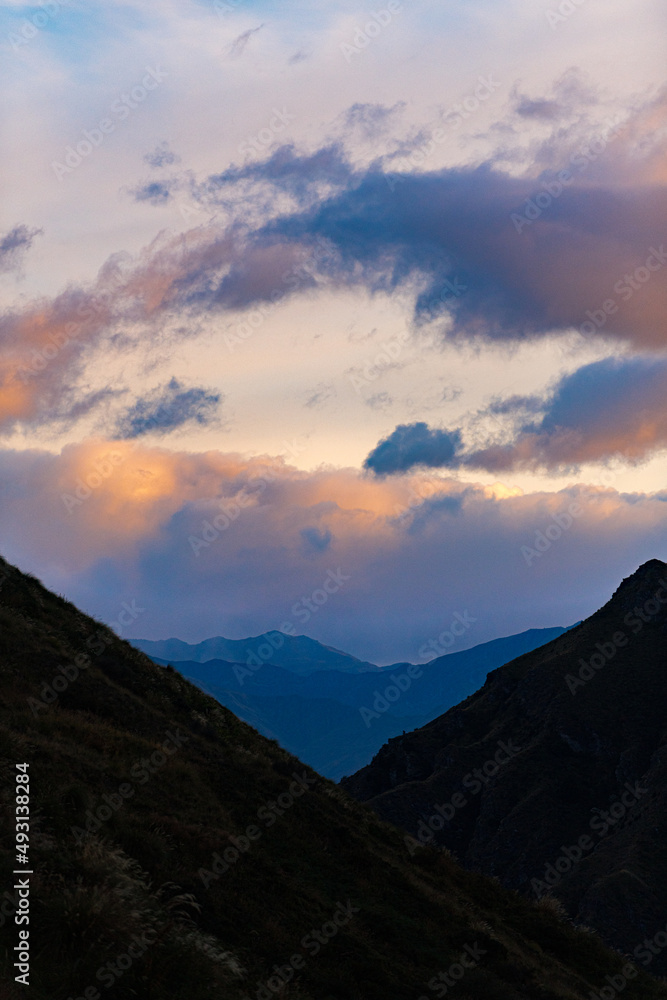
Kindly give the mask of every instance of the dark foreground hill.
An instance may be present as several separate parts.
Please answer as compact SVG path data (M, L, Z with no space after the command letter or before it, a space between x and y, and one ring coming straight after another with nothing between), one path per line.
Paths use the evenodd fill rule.
M184 1000L271 1000L407 1000L444 995L453 986L459 1000L584 1000L615 981L629 1000L666 1000L667 989L603 947L596 937L559 919L551 907L532 904L485 877L463 871L444 853L426 849L411 856L402 834L257 733L173 671L161 667L39 584L0 561L0 742L2 817L0 868L7 889L0 904L0 972L3 998ZM15 786L24 795L28 783L30 802L29 876L12 875L24 853L15 846ZM18 929L29 930L30 986L14 983ZM15 925L15 907L24 915L28 903L10 890L16 880L29 880L29 924ZM30 782L13 780L26 772Z
M270 658L275 650L265 637L263 644L245 647L252 656L239 664L211 658L205 662L160 658L152 649L175 645L176 652L185 644L167 639L164 644L143 642L142 648L157 662L172 666L245 721L334 781L365 766L388 739L427 723L478 689L490 670L565 633L566 629L559 627L533 630L492 640L463 651L446 654L421 665L401 663L356 673L316 667L306 674L308 645L295 667L280 666L253 653L258 648ZM280 648L283 663L290 664L289 636ZM314 648L313 654L319 664L325 646L308 639ZM201 656L219 640L209 640L196 648ZM274 644L281 642L281 633L270 633Z
M563 636L491 673L480 691L423 728L390 741L368 766L343 783L347 790L421 841L448 846L467 867L498 877L503 884L535 898L548 892L561 898L573 918L596 928L613 946L649 958L652 971L667 973L667 703L667 564L654 559L623 582L610 601L598 612Z

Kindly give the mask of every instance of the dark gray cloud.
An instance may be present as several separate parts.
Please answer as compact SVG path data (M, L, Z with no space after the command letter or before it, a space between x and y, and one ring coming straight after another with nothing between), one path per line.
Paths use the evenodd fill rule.
M374 448L364 461L364 468L378 475L385 475L405 472L417 466L436 468L452 465L455 461L457 452L461 444L460 431L447 431L429 428L425 422L417 422L409 425L400 425Z
M149 433L164 434L190 423L194 423L205 426L213 422L216 418L222 398L221 394L209 392L200 387L185 388L176 378L172 378L166 386L160 387L137 401L118 420L115 431L115 436L120 439L135 439Z
M36 236L42 233L42 229L34 229L22 224L14 227L4 235L0 235L0 273L5 273L17 269L21 264L24 256L30 248Z

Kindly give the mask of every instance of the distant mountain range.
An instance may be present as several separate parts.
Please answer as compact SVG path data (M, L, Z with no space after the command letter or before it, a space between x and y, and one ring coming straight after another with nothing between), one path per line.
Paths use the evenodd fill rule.
M328 777L337 780L365 765L388 739L425 724L474 691L482 684L490 670L563 634L564 628L532 629L518 635L497 639L458 653L447 654L422 665L400 663L380 669L303 636L284 636L285 642L272 654L280 632L234 642L220 637L190 647L176 639L160 643L143 640L133 642L164 666L169 663L264 735L273 739ZM239 664L220 659L202 660L213 649L241 650L246 658ZM159 655L156 649L182 652L183 648L195 650L200 659L179 660ZM347 663L346 673L335 667L324 669L321 664L342 662Z
M420 844L446 846L469 868L496 876L505 885L535 899L546 894L560 898L575 921L594 926L613 947L649 961L653 972L667 975L667 862L665 852L667 833L667 564L653 559L628 577L603 608L563 636L492 671L480 691L417 731L391 739L370 764L342 783L346 790L410 834L417 854Z
M355 673L381 670L376 665L366 662L303 635L292 636L276 631L240 640L231 640L220 636L208 639L196 644L190 644L174 638L156 641L139 639L132 643L152 658L170 661L184 661L205 662L215 659L244 664L249 660L254 665L268 663L284 667L293 673L307 675L313 672L331 670Z
M462 1000L580 1000L609 995L609 984L620 984L623 1000L667 1000L667 987L607 948L595 936L564 921L552 905L537 905L505 890L498 882L460 868L445 852L408 850L402 832L378 820L373 812L252 729L172 669L162 667L32 578L0 560L0 755L4 780L0 869L5 887L0 906L0 994L8 1000L66 1000L70 998L149 998L153 1000L269 1000L276 996L305 1000L407 1000L451 994ZM637 708L651 705L646 724L650 744L661 704L658 686L641 694L631 690ZM29 836L17 837L14 809L29 797ZM529 812L524 812L515 836L517 847L537 831ZM29 967L29 989L14 982L23 954ZM619 780L631 780L642 764L630 756ZM19 928L13 917L30 905L29 923ZM571 795L551 809L569 809ZM565 730L574 742L585 734ZM30 863L13 875L25 855ZM499 843L499 864L507 857ZM606 759L600 761L604 783Z

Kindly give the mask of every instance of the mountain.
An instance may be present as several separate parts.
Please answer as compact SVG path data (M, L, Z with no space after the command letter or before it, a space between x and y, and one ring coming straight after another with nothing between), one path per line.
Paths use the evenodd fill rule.
M503 884L533 898L549 893L561 899L574 920L594 926L608 943L627 952L650 956L652 971L667 973L667 865L664 846L667 832L667 564L652 559L624 581L604 607L568 633L490 673L481 690L419 730L391 740L364 769L342 783L346 790L371 806L383 818L404 828L419 841L448 847L467 867L498 877ZM661 945L648 946L657 933Z
M428 721L429 715L398 716L387 713L371 728L364 725L358 709L335 697L318 697L317 688L308 683L316 678L332 680L332 674L346 686L360 678L332 671L304 677L299 677L282 668L267 664L261 671L246 680L243 666L213 659L203 664L175 661L172 665L182 674L268 738L277 740L282 746L325 776L335 780L352 773L369 761L384 742L398 733L408 731ZM236 679L239 668L243 684ZM304 694L307 688L312 688L312 693ZM155 660L166 666L167 661Z
M456 982L459 1000L581 1000L621 982L626 1000L667 1000L667 988L604 947L594 935L563 920L552 905L530 903L483 876L462 870L446 853L428 849L410 856L401 833L227 711L172 669L163 668L30 577L0 561L0 749L4 824L0 841L0 871L7 887L0 902L0 974L4 998L146 1000L267 1000L276 995L302 1000L411 1000L421 995L442 996ZM29 845L15 833L15 788L30 801ZM16 911L30 922L15 924Z
M214 658L234 663L245 663L249 660L255 666L270 663L281 666L297 674L309 674L316 671L333 670L354 673L368 671L378 672L380 668L303 635L293 636L277 631L241 640L230 640L223 637L214 637L195 644L189 644L174 638L163 640L133 640L133 644L151 657L169 661L184 661L205 662Z
M156 662L172 666L266 736L277 739L281 745L334 781L363 767L389 738L423 725L478 688L490 670L566 631L561 628L534 630L484 643L462 652L448 654L420 666L400 662L379 672L345 673L335 670L320 670L304 676L268 662L259 667L255 662L236 664L215 658L203 663L155 658ZM400 697L391 700L397 691Z

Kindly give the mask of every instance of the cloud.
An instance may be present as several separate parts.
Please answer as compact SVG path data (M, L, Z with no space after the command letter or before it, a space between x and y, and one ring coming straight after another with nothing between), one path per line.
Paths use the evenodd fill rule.
M167 203L172 196L172 189L173 185L167 181L153 181L145 184L134 190L133 193L136 201L140 202L147 201L156 206Z
M346 129L358 129L367 140L375 140L385 133L389 127L393 119L405 109L405 102L401 101L390 107L377 103L355 103L348 108L344 115L344 125Z
M320 382L309 395L304 404L305 408L320 408L324 406L326 402L337 394L334 384L330 382Z
M162 202L179 184L214 217L209 222L180 235L163 234L136 256L113 255L90 286L70 286L57 296L33 301L0 315L0 428L37 424L85 394L85 370L105 343L135 343L155 325L176 318L180 337L195 336L201 319L222 311L237 312L319 290L361 288L369 295L399 295L412 305L415 325L432 324L435 332L456 342L523 342L578 330L584 339L616 340L639 351L660 350L667 345L666 225L667 195L664 174L667 110L667 93L634 111L622 131L611 125L582 139L581 131L568 133L550 153L552 165L562 153L572 181L559 180L559 173L507 171L492 160L476 166L386 173L381 156L369 166L354 165L340 142L303 152L288 144L265 159L227 168L197 183L189 174L142 188L144 197ZM20 233L9 241L7 252L12 260L14 240L23 246L28 238Z
M488 447L459 457L459 464L495 471L551 469L569 470L586 463L619 459L636 464L667 447L667 358L661 357L610 358L589 364L562 378L548 397L515 398L492 406L493 413L519 417L543 411L541 418L520 423L510 443Z
M9 272L19 268L25 255L31 247L35 237L42 233L42 229L32 229L22 224L14 227L4 235L0 235L0 274Z
M171 150L167 141L163 141L157 145L152 152L145 155L144 160L147 164L156 169L176 164L180 162L180 158Z
M116 427L116 436L120 439L134 439L149 433L164 434L190 423L195 423L205 427L215 420L222 398L219 393L211 393L200 387L186 389L176 378L172 378L169 383L138 400L119 418Z
M385 475L405 472L415 467L426 467L437 468L453 464L457 452L461 444L460 431L451 432L429 428L425 422L417 422L409 425L398 425L395 430L375 447L364 461L364 468L378 475Z
M297 630L366 658L417 659L420 646L448 626L455 610L477 619L466 640L471 644L531 627L572 623L602 604L622 579L648 558L667 555L667 495L621 495L609 488L575 485L557 493L515 494L510 484L490 488L428 474L376 479L348 469L301 472L269 457L251 460L235 454L174 452L129 441L89 441L54 454L34 451L0 451L0 488L3 500L0 546L2 554L102 619L113 622L123 601L134 599L145 609L134 634L158 638L177 633L193 641L220 633L244 638L291 622ZM320 587L330 569L348 577L333 600L305 620L301 599ZM535 538L575 502L581 511L567 530L549 530L550 548L527 562L521 547L535 548Z
M245 50L252 36L261 30L264 25L262 24L255 28L247 30L238 36L232 43L229 49L229 58L239 58Z
M426 423L399 426L370 453L363 465L377 474L396 474L420 465L448 469L482 469L490 472L529 471L570 472L587 463L606 463L614 459L636 464L667 448L667 357L639 357L609 358L586 365L560 379L548 394L541 396L515 396L495 402L475 415L478 422L488 416L504 418L509 440L474 449L464 447L465 436L460 429L452 431L430 429Z
M305 544L306 551L324 552L330 547L333 537L329 530L322 531L316 527L309 527L301 529L300 534Z

